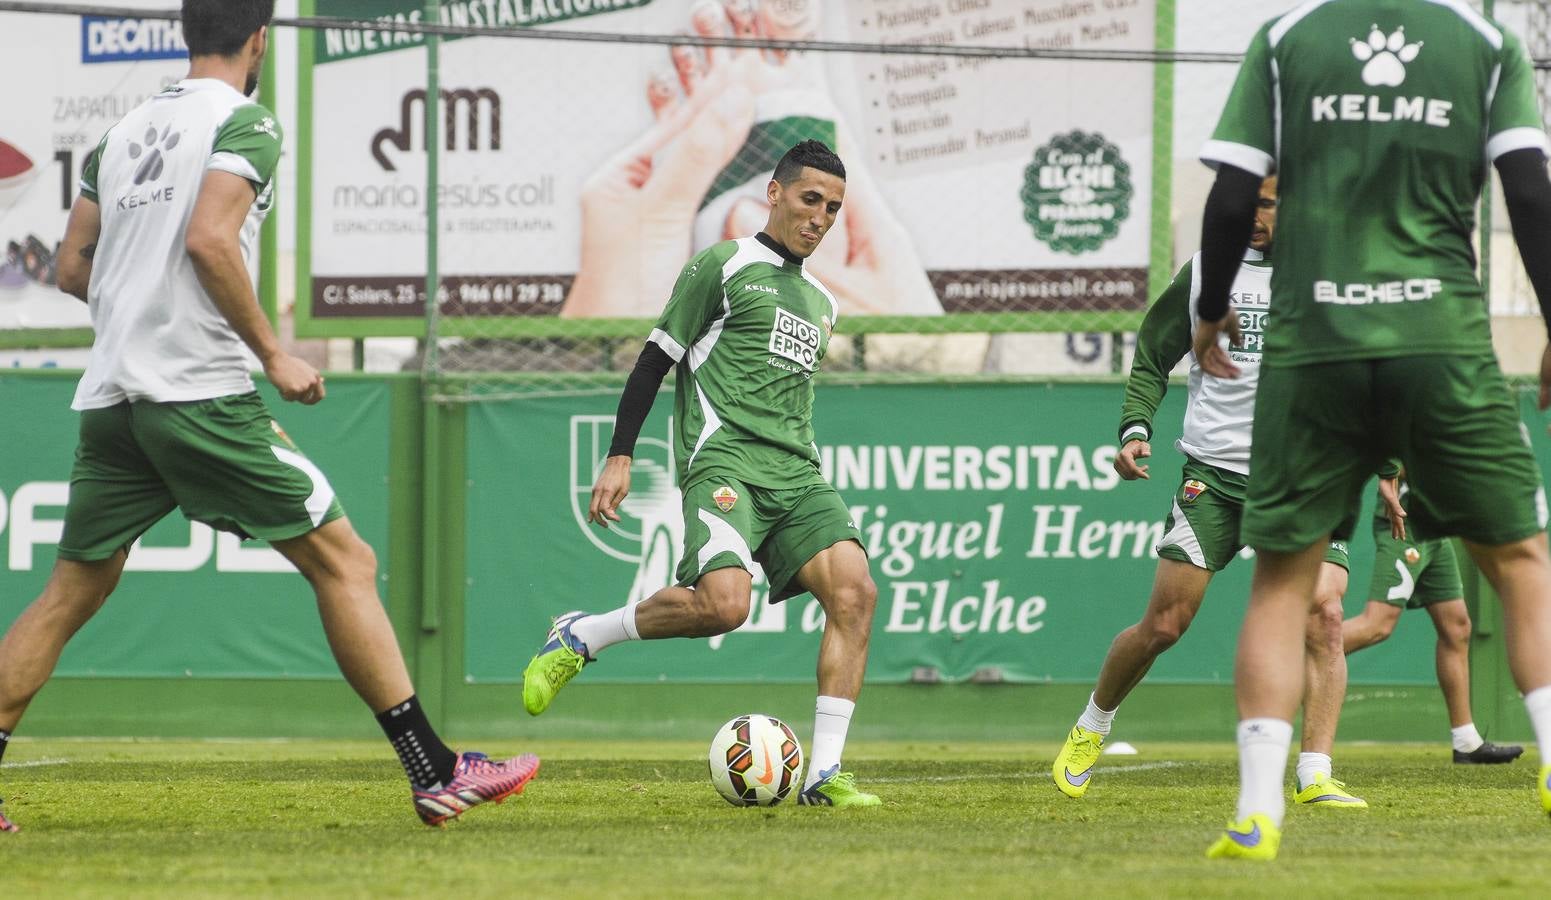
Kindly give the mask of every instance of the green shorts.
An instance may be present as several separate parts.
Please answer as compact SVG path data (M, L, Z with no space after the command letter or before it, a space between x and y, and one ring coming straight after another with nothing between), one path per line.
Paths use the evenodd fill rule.
M128 402L83 412L59 552L61 558L78 561L99 561L125 549L176 506L188 518L246 538L274 541L301 536L344 514L326 477L296 449L255 392L200 401L168 403Z
M720 568L739 567L751 571L755 561L764 569L770 586L769 602L778 602L806 591L795 579L800 569L820 552L841 541L852 540L865 547L848 511L836 490L815 471L811 482L785 488L767 488L750 485L736 479L713 475L699 480L684 489L685 549L677 570L677 583L690 587L706 573Z
M1396 456L1403 461L1413 493L1408 519L1425 535L1457 535L1485 545L1501 545L1530 537L1545 529L1547 513L1541 478L1513 397L1492 357L1438 355L1338 362L1281 368L1263 363L1259 375L1256 416L1253 433L1254 476L1250 481L1243 523L1244 541L1258 550L1295 552L1330 534L1359 501L1362 487L1382 463Z
M1164 536L1155 550L1159 557L1187 563L1214 573L1223 569L1243 548L1240 530L1247 476L1207 464L1188 456L1182 468L1182 481L1164 526ZM1325 557L1326 561L1349 569L1348 539L1333 539Z
M1463 586L1454 548L1452 542L1446 539L1403 541L1393 538L1387 527L1375 530L1376 556L1368 598L1370 602L1381 602L1408 609L1419 609L1441 602L1464 599Z

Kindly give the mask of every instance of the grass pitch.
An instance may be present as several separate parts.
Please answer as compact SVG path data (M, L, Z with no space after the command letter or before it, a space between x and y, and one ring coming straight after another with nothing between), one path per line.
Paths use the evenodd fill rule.
M1535 754L1509 766L1454 767L1445 745L1338 746L1336 774L1373 805L1371 811L1290 809L1280 861L1268 865L1204 860L1204 850L1231 813L1238 782L1233 748L1226 744L1144 744L1138 757L1106 757L1085 800L1067 800L1047 780L1055 745L855 743L847 757L862 786L884 796L880 810L733 809L709 787L701 743L546 743L482 747L493 754L534 750L546 761L525 794L434 831L418 824L399 771L382 742L121 742L17 739L0 770L0 795L23 833L0 836L0 896L378 896L531 897L775 895L805 897L1079 896L1440 894L1544 896L1551 882L1551 827L1534 799Z

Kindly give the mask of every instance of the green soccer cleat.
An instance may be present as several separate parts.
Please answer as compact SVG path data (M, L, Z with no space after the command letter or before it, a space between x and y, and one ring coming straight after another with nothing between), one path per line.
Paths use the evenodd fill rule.
M1099 758L1105 735L1074 726L1052 766L1052 776L1055 784L1060 791L1072 798L1081 798L1086 792L1093 768Z
M537 716L546 710L562 687L578 674L587 663L593 661L586 648L570 631L571 624L587 614L583 612L570 612L558 617L549 632L545 643L526 667L523 678L523 700L526 711L531 715Z
M1239 823L1230 823L1223 834L1208 850L1206 856L1211 859L1241 859L1261 861L1270 861L1276 858L1281 836L1280 830L1265 814L1254 814Z
M1551 815L1551 764L1542 765L1539 775L1538 790L1541 808L1547 815Z
M798 797L798 804L805 806L829 806L837 808L878 806L883 803L878 796L860 791L856 786L853 773L840 772L838 764L822 772L820 780L802 791Z
M1294 801L1298 804L1331 808L1342 808L1365 809L1369 807L1366 801L1350 793L1343 782L1333 779L1322 773L1317 773L1315 779L1311 784L1294 794Z

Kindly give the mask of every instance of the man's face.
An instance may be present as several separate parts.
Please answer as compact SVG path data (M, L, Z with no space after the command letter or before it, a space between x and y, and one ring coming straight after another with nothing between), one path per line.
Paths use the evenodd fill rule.
M247 48L251 53L249 61L249 68L245 81L243 94L250 97L258 87L264 57L267 50L267 28L261 28L250 40Z
M1278 205L1276 175L1265 179L1262 183L1257 204L1254 226L1250 245L1253 249L1267 253L1272 248Z
M796 256L805 259L813 253L834 222L843 202L846 183L837 176L805 166L796 178L784 185L772 180L766 191L772 207L766 230Z

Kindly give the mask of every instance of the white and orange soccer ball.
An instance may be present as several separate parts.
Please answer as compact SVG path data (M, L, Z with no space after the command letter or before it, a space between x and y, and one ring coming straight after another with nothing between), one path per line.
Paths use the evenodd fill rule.
M712 784L725 800L736 806L772 806L779 803L800 786L803 764L803 750L791 729L777 718L760 714L748 714L732 719L717 730L709 749L709 767Z

